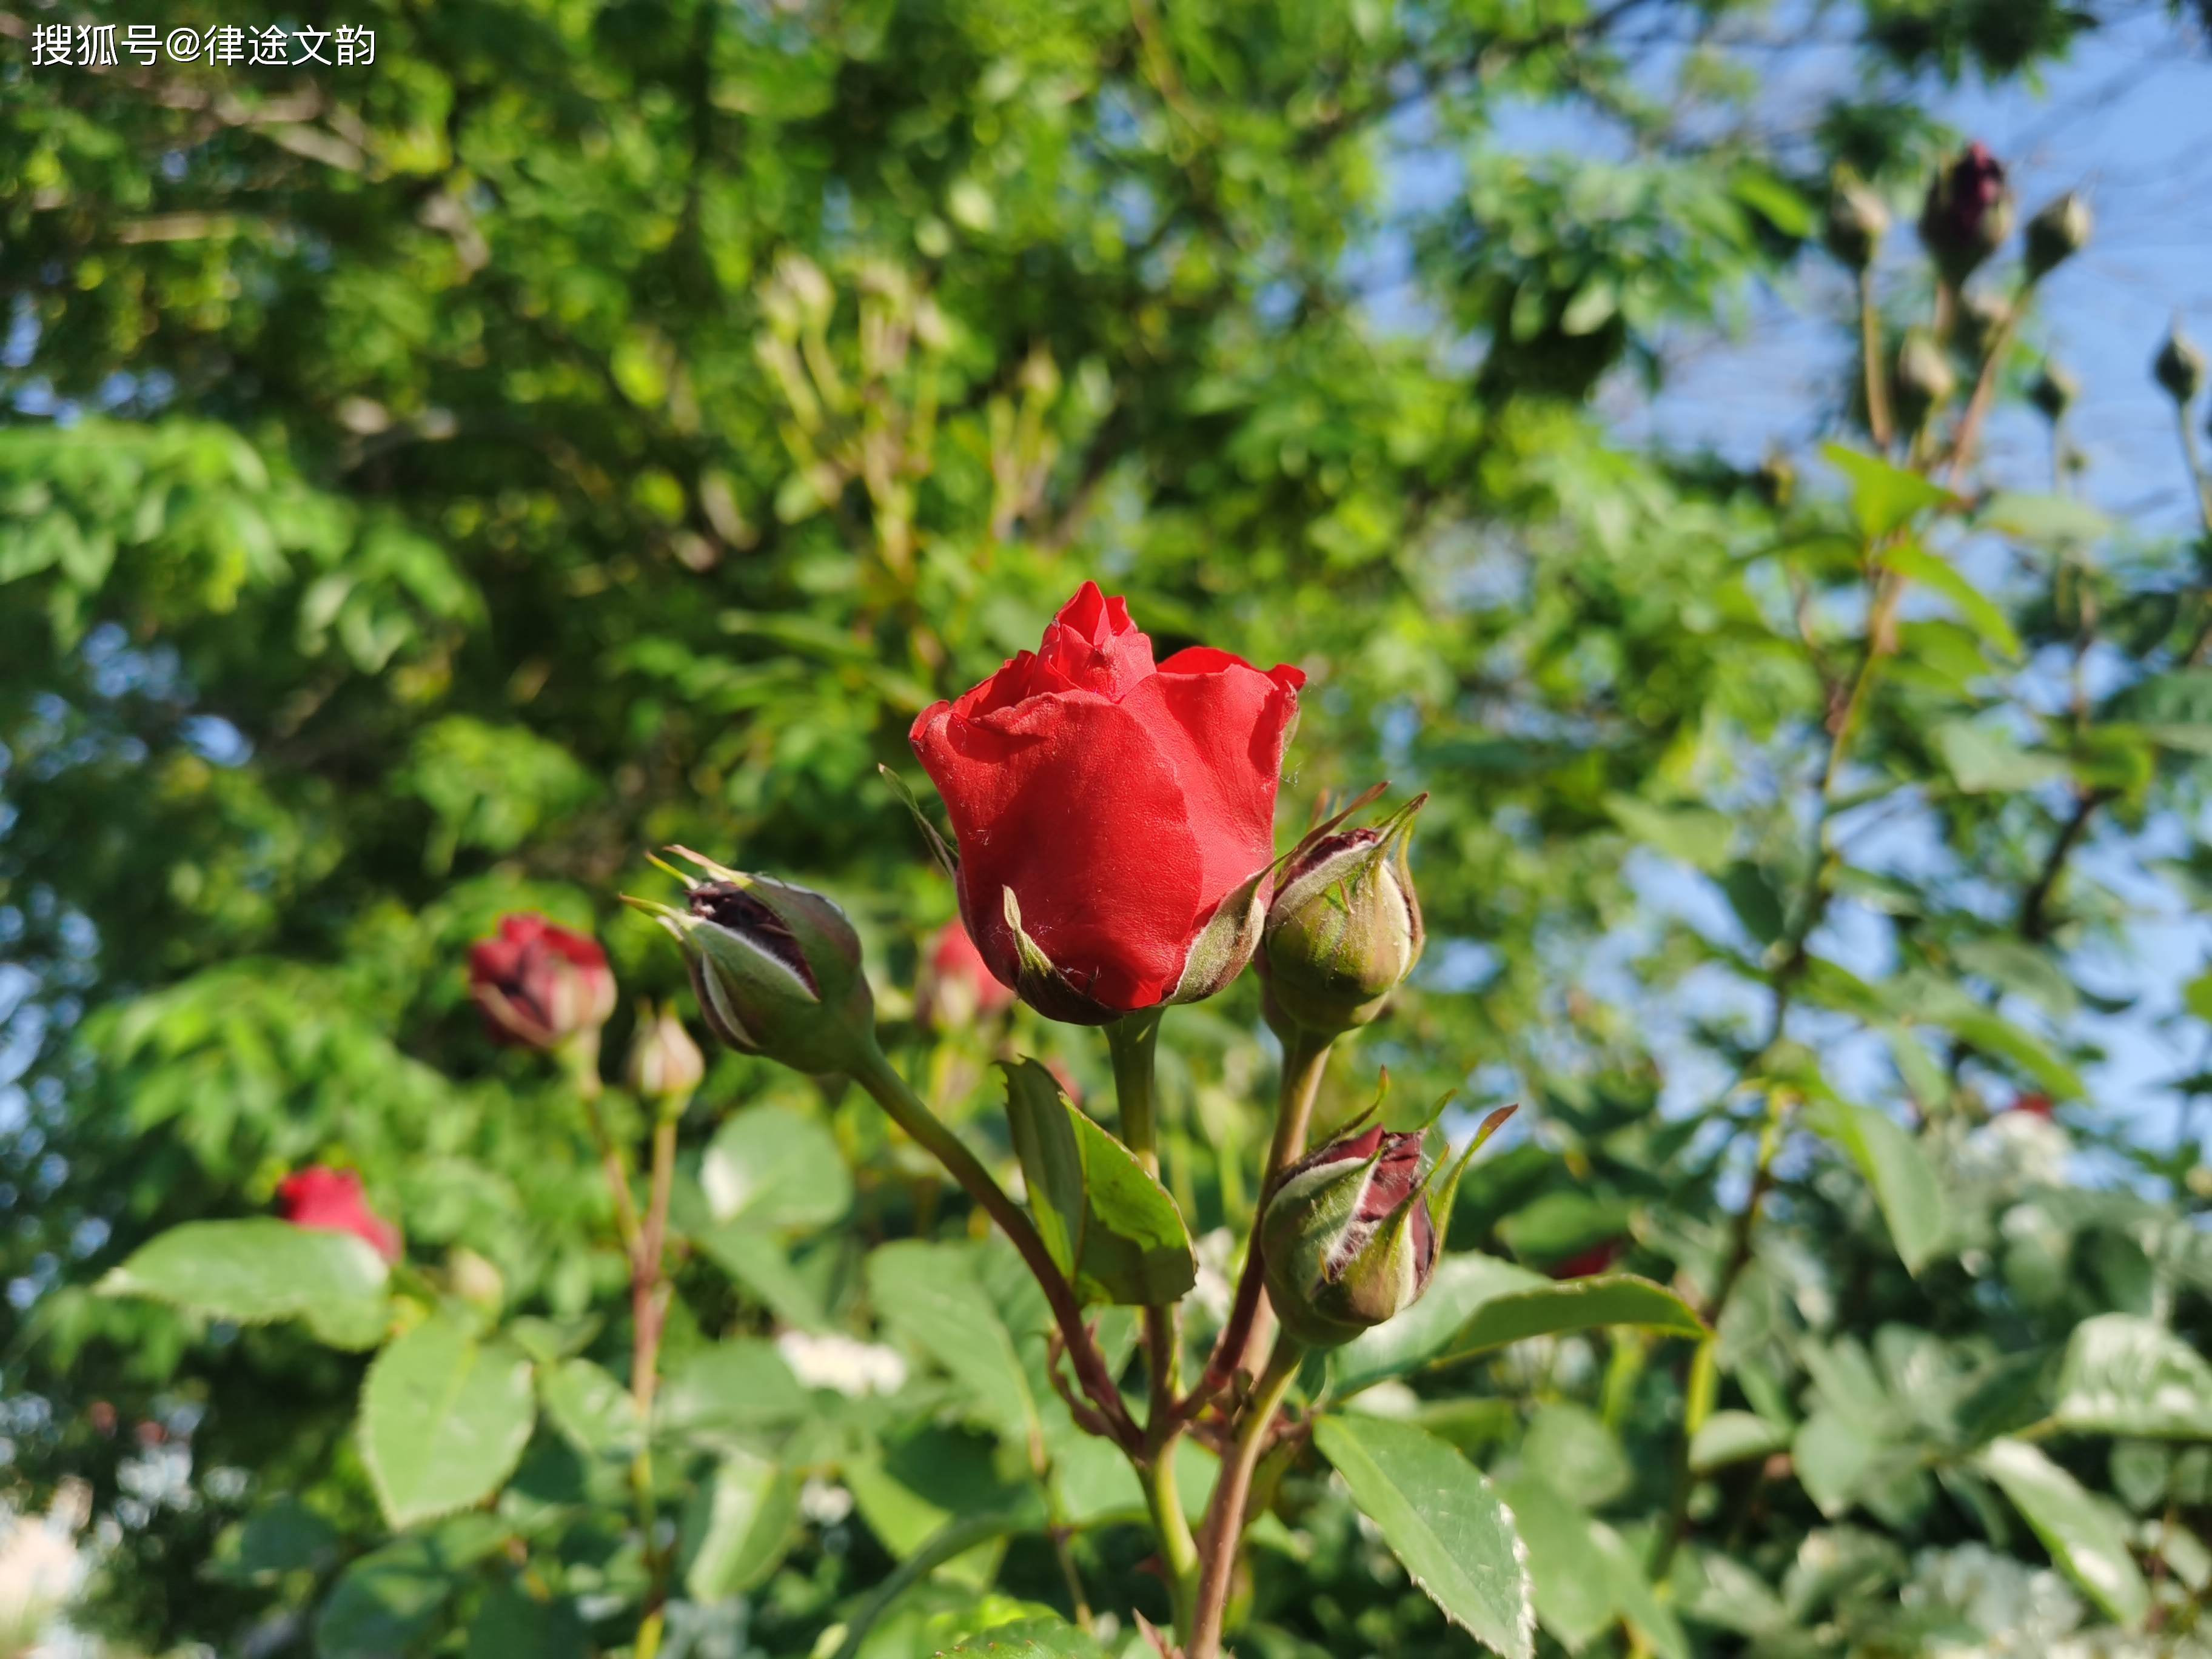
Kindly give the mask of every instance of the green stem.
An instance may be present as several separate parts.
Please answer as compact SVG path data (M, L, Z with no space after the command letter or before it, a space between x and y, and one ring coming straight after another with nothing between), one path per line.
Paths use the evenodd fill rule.
M653 1136L649 1206L633 1258L632 1291L634 1334L631 1387L642 1440L631 1468L631 1481L643 1535L642 1545L651 1578L645 1617L635 1648L641 1659L658 1647L671 1562L653 1545L657 1518L649 1431L657 1389L657 1363L669 1291L663 1273L667 1216L672 1194L677 1133L677 1116L663 1111L656 1121Z
M1285 1044L1275 1127L1255 1211L1255 1221L1231 1311L1199 1388L1184 1407L1188 1411L1221 1389L1244 1366L1250 1353L1267 1340L1273 1316L1264 1305L1262 1267L1258 1249L1258 1219L1279 1178L1304 1152L1313 1108L1333 1040L1294 1028Z
M1205 1521L1198 1599L1186 1659L1218 1659L1225 1607L1241 1542L1252 1478L1277 1410L1304 1358L1302 1346L1286 1335L1279 1340L1267 1368L1240 1419L1232 1444L1224 1459Z
M1181 1500L1174 1462L1179 1442L1170 1437L1139 1466L1139 1473L1170 1589L1173 1620L1178 1639L1188 1639L1193 1628L1200 1578L1200 1552Z
M619 1237L625 1253L635 1257L641 1231L626 1165L608 1127L602 1105L604 1085L597 1067L598 1045L596 1031L589 1042L573 1042L557 1052L585 1108L586 1120L616 1211Z
M956 1518L930 1537L915 1553L892 1569L848 1623L833 1659L854 1659L870 1631L902 1594L941 1565L976 1546L999 1537L1019 1535L1035 1525L1035 1515L1017 1510Z
M1198 1569L1196 1546L1180 1502L1174 1472L1181 1422L1176 1406L1181 1385L1179 1322L1173 1304L1151 1304L1142 1310L1148 1362L1149 1398L1144 1449L1134 1461L1168 1573L1177 1635L1188 1636ZM1156 1060L1161 1009L1137 1012L1105 1027L1115 1073L1121 1137L1149 1175L1158 1177Z
M1085 1391L1125 1450L1136 1450L1142 1440L1086 1325L1068 1280L1052 1258L1028 1215L1016 1205L967 1146L930 1111L878 1048L872 1045L851 1074L908 1135L933 1156L1010 1239L1045 1293L1063 1343Z

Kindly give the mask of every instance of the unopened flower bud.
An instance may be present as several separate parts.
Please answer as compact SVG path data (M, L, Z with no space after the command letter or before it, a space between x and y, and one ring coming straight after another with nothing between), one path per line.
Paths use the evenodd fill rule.
M501 918L497 937L474 944L470 952L470 989L495 1039L548 1052L574 1043L589 1043L596 1053L597 1033L614 1010L616 985L603 950L589 937L559 927L535 914L513 914Z
M1755 474L1756 486L1762 499L1769 505L1778 509L1787 509L1794 500L1796 483L1796 470L1790 457L1778 450L1770 450Z
M670 849L708 872L708 880L684 877L688 890L684 908L625 896L624 902L655 918L683 946L702 1018L714 1035L727 1046L813 1074L846 1074L875 1049L873 1001L863 968L860 939L842 910L825 896L802 887L729 869L685 848Z
M1425 933L1407 856L1413 816L1427 798L1415 798L1380 828L1335 830L1310 837L1291 858L1267 913L1257 961L1267 981L1270 1016L1316 1036L1332 1037L1372 1020L1419 961Z
M1900 426L1907 434L1920 430L1934 410L1950 399L1957 387L1957 377L1944 351L1925 331L1909 331L1899 347L1893 377L1894 401Z
M1395 1133L1376 1127L1340 1139L1292 1166L1278 1183L1263 1212L1257 1237L1269 1300L1287 1334L1309 1346L1337 1346L1388 1320L1419 1298L1430 1279L1437 1248L1437 1233L1424 1190L1421 1133Z
M2185 405L2192 401L2203 383L2206 364L2204 354L2184 331L2177 319L2153 363L2154 378L2177 404Z
M1890 213L1880 195L1847 170L1838 169L1832 185L1824 229L1824 244L1838 260L1854 271L1864 271L1873 264L1881 241L1890 225Z
M471 1249L456 1246L448 1254L447 1263L447 1287L459 1299L495 1315L503 1304L506 1292L503 1275L492 1262Z
M1958 310L1955 339L1968 361L1978 365L1984 362L1996 348L2010 319L2011 308L2009 302L1998 295L1981 290L1966 293Z
M2094 218L2087 200L2077 192L2069 191L2045 205L2029 220L2025 233L2025 258L2027 276L2031 282L2038 280L2087 245L2094 229Z
M2080 396L2079 382L2063 366L2047 359L2028 393L2032 404L2049 421L2055 423L2062 419Z
M2014 210L2003 166L1982 143L1975 142L1939 170L1930 183L1919 223L1920 237L1942 276L1956 288L1996 251L2009 233Z
M641 1098L681 1107L704 1079L704 1057L674 1008L664 1006L656 1010L649 1005L641 1011L627 1058L626 1076L629 1088Z

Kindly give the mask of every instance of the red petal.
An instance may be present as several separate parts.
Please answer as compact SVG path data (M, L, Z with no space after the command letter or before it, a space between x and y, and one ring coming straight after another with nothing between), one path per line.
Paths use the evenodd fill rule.
M945 799L960 847L963 915L994 975L1009 984L1018 980L1018 952L1003 915L1003 889L1014 890L1027 933L1080 991L1110 1007L1132 1010L1156 1005L1175 984L1201 914L1220 896L1201 891L1200 857L1173 750L1165 751L1129 707L1081 692L1037 699L969 721L945 708L927 713L913 734L916 752Z

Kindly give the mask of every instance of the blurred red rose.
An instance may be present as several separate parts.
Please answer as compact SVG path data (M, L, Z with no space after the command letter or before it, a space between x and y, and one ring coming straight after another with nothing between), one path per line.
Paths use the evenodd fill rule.
M921 1024L966 1024L979 1017L1000 1013L1016 1000L1015 993L994 976L963 923L955 918L939 931L928 951L917 998L916 1017Z
M278 1185L277 1194L286 1220L302 1228L349 1233L365 1241L388 1261L397 1261L402 1251L399 1231L368 1207L358 1175L319 1165L295 1172Z
M561 927L534 914L513 914L501 918L498 936L473 945L470 955L470 988L495 1039L542 1049L552 1049L583 1031L595 1030L607 1020L615 1005L616 986L603 949L592 939Z
M1050 1018L1097 1024L1170 1000L1194 1000L1224 985L1250 959L1273 852L1273 813L1279 768L1304 675L1284 665L1265 672L1220 649L1193 647L1154 666L1150 639L1132 623L1125 603L1086 581L1047 629L1037 653L1021 653L962 697L926 709L911 729L913 748L945 799L959 846L958 888L963 917L992 972ZM1257 878L1225 929L1207 930L1222 903Z
M1627 1251L1628 1240L1615 1237L1549 1265L1544 1271L1554 1280L1564 1280L1589 1277L1602 1273L1611 1267Z

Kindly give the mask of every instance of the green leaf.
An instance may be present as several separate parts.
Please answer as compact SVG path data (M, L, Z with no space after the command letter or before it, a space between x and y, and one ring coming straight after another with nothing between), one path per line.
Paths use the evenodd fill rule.
M483 1599L471 1620L465 1659L586 1659L590 1650L589 1633L568 1601L540 1601L511 1580L495 1586Z
M1704 1323L1680 1295L1652 1281L1632 1274L1610 1274L1553 1283L1500 1295L1484 1303L1455 1334L1437 1363L1449 1363L1533 1337L1614 1325L1635 1325L1667 1335L1701 1337L1708 1334Z
M1449 1443L1413 1425L1365 1416L1328 1415L1316 1424L1315 1444L1344 1479L1358 1507L1373 1522L1413 1579L1449 1618L1507 1659L1530 1659L1534 1618L1528 1570L1511 1515L1484 1477Z
M1029 1620L994 1626L985 1634L945 1651L945 1659L1108 1659L1107 1650L1091 1636L1055 1618Z
M1528 1468L1558 1491L1572 1493L1577 1502L1587 1508L1601 1508L1626 1492L1632 1481L1632 1471L1617 1437L1594 1411L1571 1401L1561 1401L1540 1407L1532 1417L1522 1445L1522 1460Z
M1968 794L2014 793L2033 789L2064 775L2065 765L2057 757L2023 750L2010 736L1996 728L1967 720L1948 720L1935 726L1929 736L1960 791Z
M103 1295L148 1297L200 1315L247 1325L301 1317L318 1337L334 1346L357 1349L375 1346L386 1326L387 1265L370 1245L349 1233L299 1227L271 1217L186 1223L147 1242L100 1282Z
M506 1542L509 1529L492 1516L465 1514L417 1534L401 1538L355 1561L338 1579L318 1614L314 1628L314 1650L319 1659L386 1659L406 1650L429 1631L472 1568Z
M773 1343L753 1338L736 1338L696 1349L672 1364L654 1401L654 1431L744 1445L763 1435L786 1431L812 1416L815 1402Z
M1733 909L1752 939L1760 945L1771 945L1781 937L1785 923L1784 900L1768 873L1749 860L1737 860L1726 868L1721 884Z
M2035 1446L2015 1439L1999 1439L1983 1449L1977 1466L1997 1485L2029 1523L2057 1563L2116 1621L2131 1629L2139 1626L2149 1607L2149 1591L2130 1552L2125 1529L2105 1501L2088 1492Z
M2110 516L2078 497L1999 491L1984 501L1976 515L1978 526L2039 544L2060 547L2089 545L2112 533L2113 521Z
M975 1274L973 1253L966 1247L908 1240L880 1247L867 1257L866 1273L871 1299L880 1319L967 1387L993 1426L1024 1441L1038 1423L1037 1409L1012 1334Z
M1028 1187L1030 1206L1046 1246L1083 1299L1127 1305L1178 1301L1195 1283L1196 1262L1186 1229L1172 1199L1121 1142L1102 1129L1067 1100L1053 1074L1033 1060L1001 1063L1007 1086L1007 1120Z
M1881 1110L1832 1099L1815 1103L1810 1119L1814 1129L1849 1155L1873 1190L1899 1255L1910 1273L1916 1274L1945 1249L1949 1232L1948 1200L1932 1161L1911 1133Z
M1790 1432L1751 1412L1723 1409L1711 1414L1692 1436L1689 1453L1692 1469L1699 1474L1744 1462L1765 1458L1790 1446Z
M854 1192L850 1173L835 1137L819 1118L787 1107L767 1103L733 1113L716 1133L702 1160L700 1179L710 1210L718 1222L752 1228L819 1228L835 1223L849 1210Z
M539 1372L539 1394L546 1415L567 1440L589 1455L624 1460L636 1453L641 1440L635 1400L629 1390L601 1367L585 1358L572 1358Z
M2146 1438L2212 1439L2212 1364L2182 1339L2154 1321L2124 1313L2109 1313L2086 1320L2072 1333L2062 1370L2054 1419L2069 1429Z
M534 1419L531 1363L521 1349L504 1339L480 1340L456 1318L439 1313L392 1343L371 1366L362 1392L358 1429L362 1455L386 1517L395 1528L471 1505L494 1492L512 1472L529 1437Z
M830 1321L814 1287L793 1265L790 1256L775 1237L753 1230L742 1219L692 1233L692 1242L738 1283L757 1297L784 1323L816 1333L827 1328Z
M1448 1255L1438 1261L1425 1294L1413 1306L1333 1352L1329 1359L1335 1393L1350 1395L1373 1383L1417 1369L1447 1351L1457 1333L1483 1304L1509 1292L1545 1285L1549 1282L1540 1274L1504 1261L1471 1251Z
M1662 807L1618 792L1605 798L1605 810L1628 834L1667 856L1710 872L1726 862L1735 825L1725 814L1704 806Z
M763 1583L781 1561L794 1534L798 1516L798 1480L791 1472L765 1459L735 1452L725 1457L690 1507L684 1527L684 1583L692 1599L709 1603L739 1595Z
M1899 468L1883 459L1831 443L1822 447L1822 456L1844 476L1850 492L1852 512L1864 538L1872 542L1902 527L1918 514L1955 499L1947 491L1917 473Z
M1597 1552L1590 1517L1543 1480L1525 1473L1495 1483L1497 1492L1510 1510L1516 1533L1525 1544L1528 1570L1535 1613L1543 1628L1571 1651L1577 1651L1617 1621L1619 1613L1607 1576L1590 1571Z
M1980 591L1951 562L1913 544L1889 549L1882 561L1895 574L1922 584L1948 599L1984 641L2010 659L2021 655L2021 640L2002 608Z

